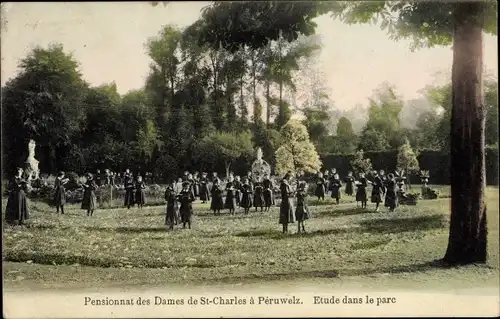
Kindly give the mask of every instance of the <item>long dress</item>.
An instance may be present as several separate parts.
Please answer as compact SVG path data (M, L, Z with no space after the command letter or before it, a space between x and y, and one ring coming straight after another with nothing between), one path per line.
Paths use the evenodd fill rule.
M366 178L364 177L362 178L360 178L359 183L357 186L356 197L356 201L359 202L366 202L367 200L367 194L366 189L368 185L368 182Z
M236 201L237 206L240 206L241 204L241 195L242 189L241 191L242 185L241 181L239 181L235 180L233 183L235 191L234 193Z
M300 221L304 221L310 218L310 214L307 203L307 192L304 190L299 190L297 193L297 205L295 213L296 220L300 222Z
M378 175L374 178L371 196L371 202L374 203L381 203L382 199L382 195L384 192L384 187L382 179Z
M331 182L330 189L331 187L331 198L333 198L337 200L340 200L341 196L340 188L342 187L342 184L340 180L338 179L333 179Z
M287 224L295 222L295 217L294 210L292 202L293 193L290 186L286 180L282 180L280 185L281 199L280 209L279 224Z
M195 198L198 198L200 195L200 179L197 177L193 179L193 186L194 194Z
M180 192L179 196L180 208L180 215L182 223L190 223L192 218L193 211L192 207L192 203L194 200L193 193L192 191L188 189L189 190L184 190Z
M176 194L174 190L171 186L168 186L165 192L166 209L166 214L165 225L169 225L169 226L178 224L180 220L179 212L179 208Z
M139 205L144 205L146 201L145 198L145 186L144 182L140 181L142 182L136 182L135 187L135 203Z
M124 177L125 195L124 206L128 207L129 206L133 206L135 201L134 200L134 184L132 176L130 174L126 174Z
M275 204L275 202L273 192L273 185L271 180L269 179L265 179L263 180L264 194L264 202L266 207L274 206Z
M241 207L248 209L252 207L252 189L250 184L248 183L244 183L242 186L242 187Z
M392 210L396 208L398 203L397 193L396 186L396 182L393 180L388 180L387 183L386 193L385 200L385 206L390 208Z
M29 212L28 208L26 195L27 183L23 178L19 177L15 177L10 183L8 189L9 194L7 203L6 207L5 218L8 223L22 223L29 218Z
M237 206L236 201L235 193L235 189L233 183L234 182L227 182L226 187L226 192L225 205L224 205L226 209L235 210Z
M199 182L200 184L200 195L199 193L200 200L205 201L209 201L210 199L210 193L208 185L208 179L206 178L201 178Z
M64 184L65 184L61 178L57 177L55 180L55 186L54 201L54 205L57 206L61 206L65 205L66 201L66 197Z
M264 200L264 191L263 186L260 182L256 182L255 185L254 191L253 202L255 208L262 207L263 207L265 203Z
M97 187L96 183L92 180L87 180L87 182L83 185L84 189L83 200L82 199L81 209L88 210L95 210L97 207L97 198L95 192L97 188Z
M354 177L351 176L347 176L345 179L346 186L345 187L345 192L347 195L352 196L354 193L355 180Z
M215 210L221 210L224 208L223 197L223 193L222 188L218 185L213 185L211 192L212 199L210 209L214 211Z
M326 188L326 181L323 177L319 177L316 182L316 185L315 196L322 198L326 197L325 196Z

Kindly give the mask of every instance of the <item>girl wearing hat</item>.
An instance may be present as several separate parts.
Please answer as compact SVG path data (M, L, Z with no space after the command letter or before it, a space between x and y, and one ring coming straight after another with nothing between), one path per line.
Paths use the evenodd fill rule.
M5 213L5 219L8 224L17 225L23 225L25 220L29 219L29 214L26 195L27 187L27 183L23 176L23 168L18 168L15 176L10 183L8 187L8 199L6 208Z
M139 175L135 184L135 201L140 209L142 209L144 204L145 204L145 184L142 178L143 177Z
M244 176L241 193L242 191L241 205L244 209L244 214L248 214L250 209L252 206L252 194L253 192L252 187L247 177L245 177Z
M214 182L211 192L212 198L210 209L214 212L214 215L219 215L221 210L224 208L223 197L223 191L221 187L220 188L220 183L218 179L215 179Z
M97 186L91 174L87 172L86 178L87 176L87 180L85 184L83 185L84 189L83 200L81 205L81 209L87 210L87 216L92 216L94 211L97 207L97 200L96 196L95 191L97 188Z
M203 172L202 175L201 179L199 180L200 188L200 198L202 201L202 203L205 203L210 200L210 192L208 186L208 182L207 173Z
M337 173L335 173L331 182L331 198L334 198L336 201L336 203L338 206L341 195L340 189L342 186L342 184Z
M279 222L283 227L283 233L288 233L288 223L295 223L295 216L293 207L291 199L293 198L293 192L291 187L289 183L289 179L291 178L291 174L287 172L281 182L280 187L281 196L280 213Z
M65 179L65 174L62 170L61 172L59 172L58 176L55 180L55 188L54 201L56 208L57 214L59 214L59 210L61 210L61 214L64 214L64 206L66 202L65 193L65 187L64 185L69 181L66 177Z
M298 233L303 232L305 232L305 226L304 224L305 220L309 219L310 215L307 204L307 198L306 183L305 181L301 181L298 188L296 196L297 196L297 206L295 211L295 215L296 219L298 222Z
M186 228L186 223L191 230L191 223L193 211L192 207L192 203L194 200L193 192L190 188L190 183L186 181L183 183L183 187L179 195L180 209L180 216L183 224L183 228Z

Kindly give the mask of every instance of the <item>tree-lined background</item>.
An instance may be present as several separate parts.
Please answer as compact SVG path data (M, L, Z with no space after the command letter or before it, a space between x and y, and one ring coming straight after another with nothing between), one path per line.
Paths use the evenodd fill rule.
M85 82L79 70L79 62L58 43L49 47L37 47L19 61L20 72L2 87L2 140L4 172L11 173L27 157L27 142L33 138L37 143L37 155L42 173L53 174L59 170L80 174L107 168L117 172L128 168L143 173L151 171L159 181L178 175L182 170L246 173L254 157L254 149L261 146L266 160L275 166L275 153L283 144L281 128L294 116L303 122L326 170L335 167L343 174L350 169L349 162L357 150L364 150L376 169L396 169L397 151L408 139L411 148L418 151L421 167L438 172L441 183L446 183L449 158L452 93L451 82L440 86L430 85L423 91L421 99L407 100L398 95L398 88L386 82L380 85L366 104L348 110L329 98L324 75L317 64L322 42L314 33L314 27L306 26L301 35L279 31L264 45L240 45L234 40L230 46L214 46L212 36L214 17L228 13L226 6L217 4L205 10L200 19L187 28L167 25L153 38L145 39L145 48L150 58L150 73L142 88L120 95L114 82L94 87ZM486 142L492 154L498 154L498 113L497 78L485 78ZM489 183L498 183L497 156L487 156Z

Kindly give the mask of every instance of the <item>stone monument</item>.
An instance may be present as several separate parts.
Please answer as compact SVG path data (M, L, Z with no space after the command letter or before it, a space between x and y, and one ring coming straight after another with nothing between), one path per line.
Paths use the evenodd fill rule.
M271 168L269 164L264 160L262 158L263 154L261 148L258 148L256 154L256 159L253 163L251 168L252 174L252 178L253 178L255 182L256 180L264 178L264 176L272 174L271 173Z
M28 144L28 156L25 162L24 168L27 180L32 180L34 181L39 179L39 162L35 157L35 150L36 144L34 140L30 140Z

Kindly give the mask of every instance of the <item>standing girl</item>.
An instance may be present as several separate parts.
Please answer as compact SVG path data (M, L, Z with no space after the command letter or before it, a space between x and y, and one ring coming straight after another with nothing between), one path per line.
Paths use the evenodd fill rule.
M382 200L382 196L384 192L384 187L383 182L380 176L378 175L377 171L373 171L374 179L372 183L373 184L371 198L371 202L376 204L376 208L375 211L379 211L379 206Z
M137 180L135 186L135 201L140 209L142 209L144 204L145 204L145 184L142 178L143 177L139 175L137 178Z
M23 225L25 220L29 219L29 214L26 195L27 187L27 181L23 177L23 169L18 167L16 176L13 178L8 187L8 199L5 214L5 219L8 224L15 225Z
M394 211L397 206L398 202L397 193L397 184L393 174L391 172L388 176L387 182L386 197L385 196L386 206L390 208L389 209L390 211Z
M264 194L263 198L264 196L265 211L269 211L270 207L275 205L273 190L274 187L269 175L266 175L263 181Z
M331 198L333 198L336 200L336 204L338 205L341 197L340 187L341 189L342 185L342 184L339 178L339 175L335 173L332 180L331 181L331 186L330 184L331 190Z
M259 177L258 177L254 185L254 202L255 212L260 206L260 210L261 212L263 211L264 203L264 189Z
M241 207L245 208L244 209L244 213L247 214L249 213L249 210L252 206L252 189L251 185L246 177L245 177L243 181L242 188Z
M320 200L324 200L325 197L326 187L327 182L323 176L324 175L320 172L318 172L318 176L317 177L315 194L319 201Z
M58 176L55 180L55 189L54 200L56 208L57 214L59 214L59 210L61 210L61 214L64 214L64 206L66 202L65 192L65 188L64 186L69 180L65 177L65 173L61 171L62 172L59 172Z
M281 196L280 213L279 222L283 227L283 234L288 233L288 223L295 223L295 216L291 199L293 198L293 192L289 183L289 181L291 174L287 172L281 182L280 187Z
M180 214L183 225L183 228L186 228L186 223L191 230L191 223L193 211L192 207L192 203L194 200L193 192L190 188L189 182L185 181L183 184L183 188L179 195L180 209Z
M207 177L207 173L203 172L202 171L202 176L199 182L200 186L200 200L202 200L202 203L205 203L210 200L210 193L209 189L208 184L209 181Z
M125 199L124 206L128 208L129 210L131 206L134 206L134 183L132 174L131 174L129 169L126 169L123 180L125 189Z
M165 225L169 226L169 229L173 230L173 226L178 224L179 220L178 211L178 206L176 193L175 193L173 185L175 183L169 184L168 183L165 193L166 209L165 207L166 213Z
M305 226L304 224L305 220L309 219L310 218L310 214L308 209L307 200L306 182L302 180L299 184L299 187L296 195L297 197L297 205L295 213L296 220L298 221L298 233L303 232L305 232Z
M220 188L219 180L215 178L212 188L211 192L212 198L211 205L210 209L214 212L214 215L219 215L224 206L223 201L223 191L221 187Z
M240 178L240 176L236 176L234 181L233 184L235 191L236 206L240 206L241 202L241 192L242 184Z
M353 196L354 193L355 179L352 172L350 171L349 170L348 175L345 179L346 186L345 189L345 193L349 196Z
M93 212L97 207L97 200L96 196L95 191L97 188L97 186L94 180L93 181L93 176L89 173L87 173L87 180L85 184L83 185L84 189L83 200L80 208L87 211L87 216L93 216Z
M357 207L359 204L360 201L361 203L361 207L366 209L367 207L367 196L366 189L369 183L369 182L366 178L364 173L360 173L360 178L358 182L356 183L357 187L356 196Z
M234 215L236 206L236 196L235 192L236 192L234 185L234 179L232 173L229 177L229 181L226 184L226 193L225 204L225 208L228 209L230 214Z

